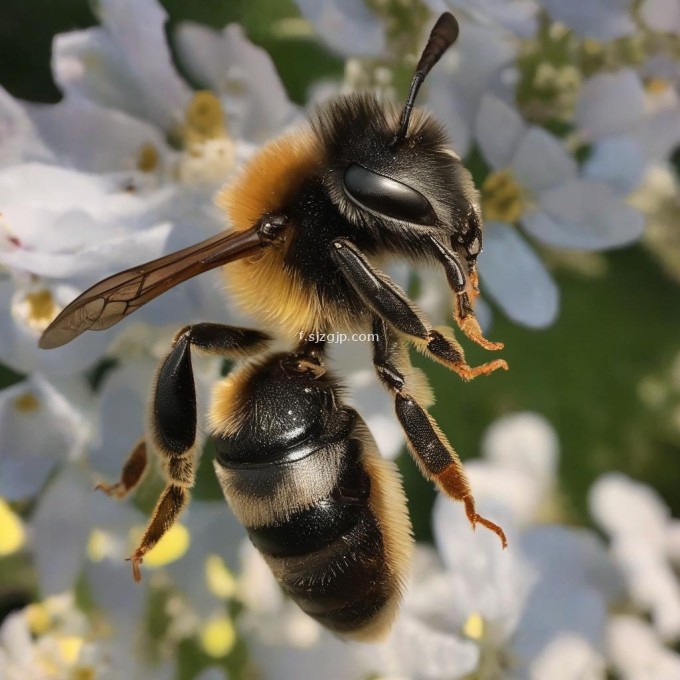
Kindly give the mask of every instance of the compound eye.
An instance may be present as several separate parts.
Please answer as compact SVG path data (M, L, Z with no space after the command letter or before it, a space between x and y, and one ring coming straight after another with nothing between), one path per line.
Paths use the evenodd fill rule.
M356 164L352 164L346 169L343 180L343 186L346 194L350 201L359 207L393 218L409 222L425 225L434 225L437 221L436 215L429 201L418 191L400 182L376 173Z

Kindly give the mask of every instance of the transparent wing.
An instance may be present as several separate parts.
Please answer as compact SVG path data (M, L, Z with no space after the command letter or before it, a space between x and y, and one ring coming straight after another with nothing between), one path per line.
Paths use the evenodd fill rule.
M263 245L257 226L242 232L221 233L197 244L113 275L96 284L83 293L62 310L41 336L39 346L44 349L56 348L69 342L87 330L101 330L108 329L145 304L180 283L199 274L237 259L247 257Z

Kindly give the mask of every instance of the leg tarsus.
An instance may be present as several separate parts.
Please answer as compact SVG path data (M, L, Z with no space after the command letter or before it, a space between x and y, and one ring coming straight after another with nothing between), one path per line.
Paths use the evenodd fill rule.
M499 359L484 363L475 367L470 367L466 362L460 345L454 340L447 338L440 332L436 330L432 330L429 335L429 341L427 344L427 350L436 360L455 372L465 380L470 380L480 375L486 375L499 369L508 370L507 362Z
M145 439L140 439L133 448L123 466L121 473L121 477L119 481L111 485L100 482L95 486L95 490L101 490L106 494L120 500L127 496L131 491L139 485L147 469L148 465L147 449Z
M186 488L171 483L167 485L160 497L153 512L152 517L143 536L136 550L126 561L132 561L133 577L138 583L141 579L140 565L142 564L144 555L150 551L173 525L185 507L190 494Z
M499 350L504 347L504 343L490 341L483 336L482 330L474 314L469 297L467 293L459 293L454 300L454 317L458 326L469 339L488 350Z
M476 266L476 255L467 258L467 276L457 253L430 235L433 253L443 266L450 287L454 295L454 318L458 326L469 339L488 350L497 350L502 348L503 344L487 340L484 336L474 313L472 302L479 294ZM481 238L481 231L477 228L473 230L474 238Z
M504 531L500 526L478 514L475 509L475 502L472 494L462 499L465 507L466 514L473 528L473 530L476 529L477 522L497 535L501 541L503 549L507 548L507 540Z

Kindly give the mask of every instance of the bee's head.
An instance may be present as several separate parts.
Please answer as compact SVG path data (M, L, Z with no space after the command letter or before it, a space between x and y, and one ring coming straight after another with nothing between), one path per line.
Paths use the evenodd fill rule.
M417 109L413 112L410 132L406 138L394 144L395 135L399 122L399 110L371 94L345 96L327 103L317 114L314 126L325 148L328 171L325 179L331 198L346 219L355 224L406 223L428 227L449 222L450 200L460 161L450 150L444 128L426 112Z
M444 13L435 26L415 72L406 104L402 111L372 94L350 95L329 102L317 112L312 124L324 150L328 169L325 180L329 195L344 217L354 225L398 230L406 224L422 228L443 228L450 232L452 224L459 223L475 193L467 172L451 149L443 126L423 110L413 109L415 97L427 73L457 36L458 26L452 15Z

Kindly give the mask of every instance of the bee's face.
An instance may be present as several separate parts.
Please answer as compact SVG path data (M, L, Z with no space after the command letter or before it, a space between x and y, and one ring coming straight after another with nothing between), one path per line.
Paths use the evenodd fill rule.
M476 198L471 182L466 181L466 173L457 156L450 150L444 130L430 115L421 111L415 111L409 133L405 140L393 144L399 121L399 111L369 95L346 97L332 102L319 113L314 126L328 153L329 169L326 176L326 185L332 200L346 219L357 226L365 225L379 229L398 230L406 224L419 229L452 232L461 220L463 208Z

